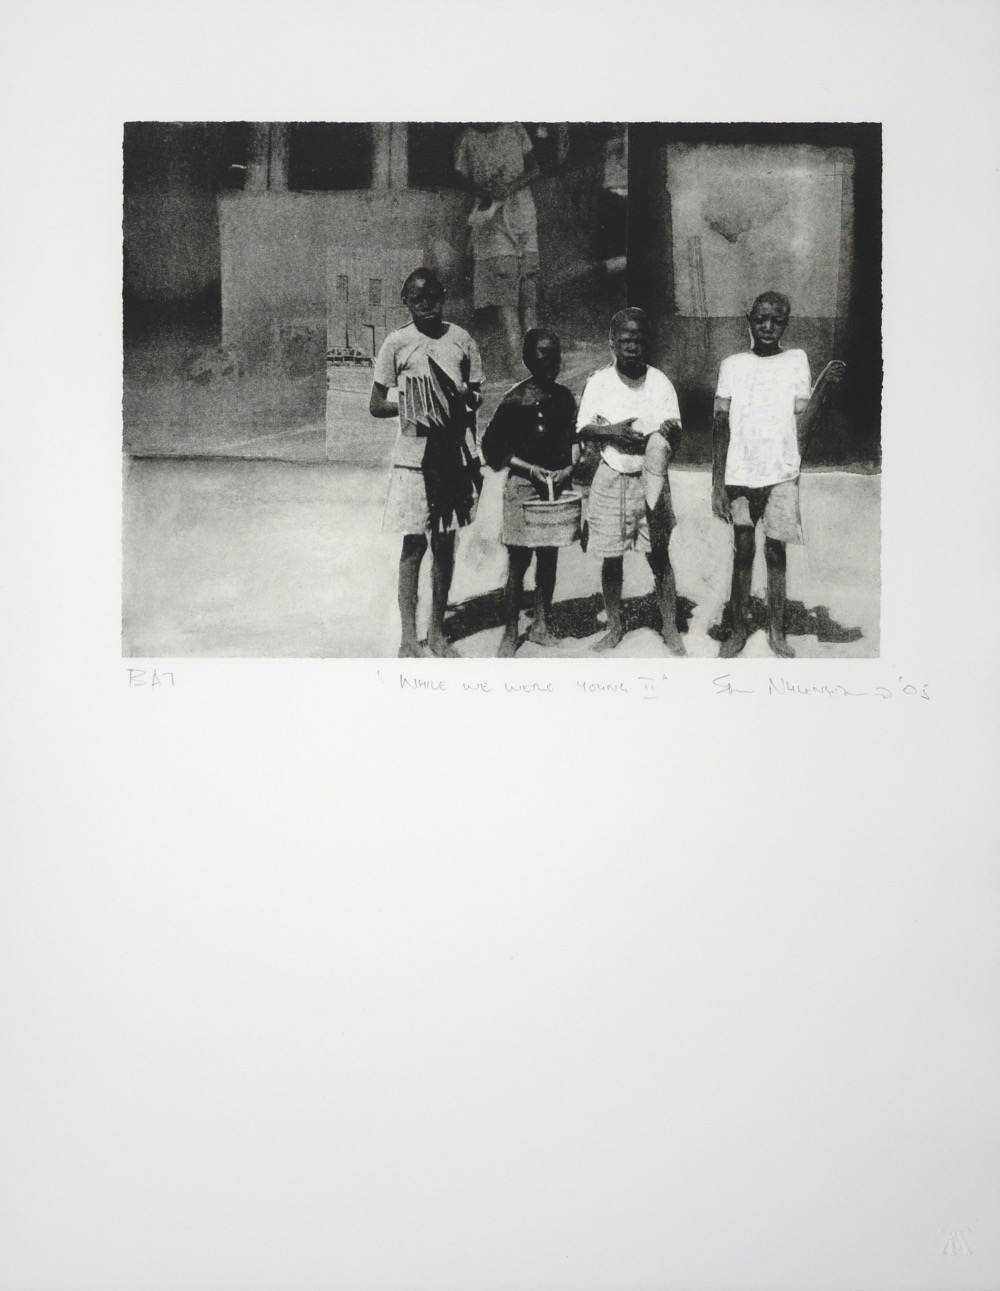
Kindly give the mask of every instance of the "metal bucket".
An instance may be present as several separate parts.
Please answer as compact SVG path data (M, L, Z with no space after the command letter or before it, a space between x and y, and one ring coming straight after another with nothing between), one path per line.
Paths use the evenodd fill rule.
M539 499L527 500L522 503L525 527L531 547L558 547L569 545L579 539L581 531L582 495L571 491L565 493L558 499L552 498L552 487L550 482L550 498L546 500Z

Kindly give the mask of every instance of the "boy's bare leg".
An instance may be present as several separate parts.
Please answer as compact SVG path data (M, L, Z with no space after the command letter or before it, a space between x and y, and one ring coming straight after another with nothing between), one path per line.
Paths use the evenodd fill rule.
M399 567L398 590L398 600L401 622L401 643L398 653L399 657L422 657L424 652L418 641L416 621L418 588L420 565L427 547L427 537L422 534L404 534Z
M661 636L668 649L676 656L686 656L686 649L676 625L676 580L666 551L658 551L647 554L647 560L653 573L656 598L660 609L662 624Z
M531 559L532 549L514 546L509 548L509 569L504 598L505 620L505 628L498 650L498 658L513 658L517 646L520 612L520 602L523 586L523 580Z
M795 658L795 650L788 644L785 635L786 581L786 548L783 541L765 537L765 556L767 571L767 591L769 624L768 641L771 649L778 656L784 658Z
M649 525L651 550L647 555L647 561L653 574L656 597L661 614L661 635L665 645L676 656L686 656L686 649L676 626L676 581L669 558L669 545L672 525L670 509L662 501L663 480L661 476L660 481L660 497L655 507L647 506L647 521Z
M455 530L445 533L435 533L431 535L432 564L432 613L428 636L428 648L436 657L459 658L461 654L445 641L444 620L452 578L454 562Z
M748 626L749 600L755 549L755 532L752 526L736 525L735 530L735 543L731 597L732 625L730 635L720 646L719 658L731 658L737 656L746 645L749 633Z
M602 590L608 618L608 633L591 647L596 651L606 651L614 648L622 641L623 631L621 615L621 606L623 582L623 556L604 558L602 564Z
M552 547L536 548L536 586L534 602L534 621L527 638L536 645L551 646L558 644L560 639L551 632L548 622L553 600L557 573L558 548Z

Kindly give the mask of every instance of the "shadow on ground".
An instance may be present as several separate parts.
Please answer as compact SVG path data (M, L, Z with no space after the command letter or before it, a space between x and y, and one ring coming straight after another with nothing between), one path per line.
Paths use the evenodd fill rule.
M785 630L787 635L801 636L812 635L821 643L846 643L860 640L863 635L862 629L844 627L832 619L827 607L821 605L808 610L802 601L790 601L786 603ZM766 632L768 628L768 614L765 600L753 595L750 599L749 612L750 634L759 629ZM726 602L720 620L709 628L707 634L711 639L720 642L728 637L732 629L731 602Z
M446 635L454 643L486 630L503 627L504 623L503 588L465 600L452 609L445 623ZM606 629L601 593L554 603L550 619L550 627L555 636L584 639ZM654 594L650 592L643 596L623 599L622 612L624 632L629 633L640 628L650 628L658 634L661 629L661 618ZM686 632L696 603L678 596L676 621L679 632ZM521 596L521 610L532 611L534 593L527 590Z

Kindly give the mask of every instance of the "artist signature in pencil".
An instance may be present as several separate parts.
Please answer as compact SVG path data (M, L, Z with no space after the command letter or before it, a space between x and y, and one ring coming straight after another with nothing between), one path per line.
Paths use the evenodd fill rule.
M823 696L828 697L872 697L884 700L891 700L896 696L915 697L930 701L929 687L926 683L919 687L901 678L895 687L877 686L869 690L852 690L841 684L813 684L796 682L783 677L769 677L765 695ZM728 673L712 679L716 695L757 694L757 688L736 685Z

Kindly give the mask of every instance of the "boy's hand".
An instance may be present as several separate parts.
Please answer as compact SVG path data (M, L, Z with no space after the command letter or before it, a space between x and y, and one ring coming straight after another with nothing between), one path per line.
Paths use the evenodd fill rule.
M712 499L712 509L715 517L727 523L732 523L732 514L730 505L724 485L719 486L713 486Z
M529 478L544 491L548 492L548 486L551 473L546 469L532 464L529 469Z
M551 477L554 488L557 493L568 484L572 476L573 466L568 466L552 473Z
M682 427L680 421L676 419L665 419L658 428L659 432L665 436L672 451L676 451L676 446L682 432Z
M638 419L633 417L617 424L616 428L620 430L622 439L625 445L644 446L648 436L642 432L635 429L633 423Z

